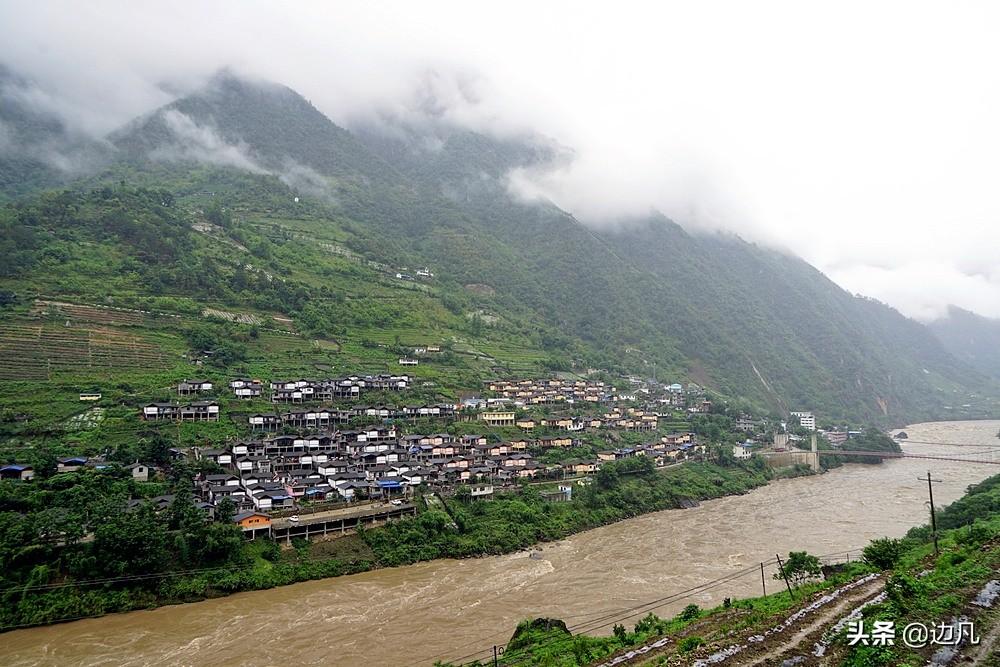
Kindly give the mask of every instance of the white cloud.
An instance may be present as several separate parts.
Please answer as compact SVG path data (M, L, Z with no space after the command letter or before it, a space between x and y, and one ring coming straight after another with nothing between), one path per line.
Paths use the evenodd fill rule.
M951 303L994 316L1000 308L1000 200L992 194L1000 173L1000 69L1000 5L990 2L937 3L915 2L701 2L585 6L579 3L505 3L502 8L476 3L212 3L51 2L28 4L0 1L0 59L36 77L77 127L104 132L190 88L223 64L288 84L341 124L380 117L445 121L500 134L537 130L574 149L577 161L552 173L523 172L511 175L517 191L551 198L595 226L657 208L691 228L725 228L749 239L788 247L848 288L889 302L913 317L928 318Z
M170 161L187 160L237 168L256 173L269 173L250 156L247 146L240 144L230 144L220 137L213 127L198 124L188 116L174 109L168 109L163 114L163 119L172 136L173 142L155 148L150 154L151 159Z

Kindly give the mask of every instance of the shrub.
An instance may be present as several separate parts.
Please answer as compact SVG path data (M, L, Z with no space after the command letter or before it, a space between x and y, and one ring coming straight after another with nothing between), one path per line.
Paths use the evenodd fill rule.
M863 558L866 563L881 570L887 570L893 568L898 561L902 553L902 545L900 540L889 538L880 538L874 540L867 546L863 549Z
M682 611L679 616L680 619L687 621L693 620L699 617L701 611L698 605L694 604L688 604Z
M691 652L701 646L704 642L703 638L696 636L682 638L678 644L679 650L683 653Z

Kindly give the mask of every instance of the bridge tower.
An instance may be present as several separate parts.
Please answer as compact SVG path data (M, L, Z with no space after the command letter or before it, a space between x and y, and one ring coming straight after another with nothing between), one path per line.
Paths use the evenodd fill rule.
M816 435L812 433L811 440L811 451L809 455L809 464L814 472L820 472L820 467Z

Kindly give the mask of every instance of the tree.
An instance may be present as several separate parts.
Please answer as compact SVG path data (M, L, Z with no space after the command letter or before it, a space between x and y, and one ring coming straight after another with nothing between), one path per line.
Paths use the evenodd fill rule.
M100 523L94 531L93 550L96 562L105 574L115 576L158 572L164 567L167 541L165 529L148 502L131 511L125 511L119 506L110 512L105 512L106 520Z
M214 201L205 211L205 218L211 223L224 228L230 228L232 223L231 217L228 212L224 209L218 201Z
M887 570L893 568L898 561L902 553L902 544L900 540L889 538L881 538L873 540L863 551L863 557L865 562L872 566L882 570Z
M688 604L679 615L679 619L686 621L694 620L699 617L701 611L698 605L694 604Z
M183 486L176 491L175 497L169 509L169 518L170 528L176 532L174 541L179 559L189 565L198 565L203 561L204 552L208 547L208 528L204 513L196 507L190 487Z
M467 484L459 485L455 492L454 496L455 500L462 502L466 504L471 501L472 497L471 490Z
M216 505L215 515L215 519L218 523L227 525L233 522L236 512L236 505L230 498L225 497Z
M798 552L789 552L788 557L783 566L782 570L787 578L796 586L800 585L811 578L818 576L821 572L821 565L819 559L815 556L811 555L804 551ZM775 579L783 579L782 572L778 572L773 575Z
M57 459L54 453L47 448L45 448L35 453L31 460L32 465L37 475L41 478L48 478L55 474L57 470Z

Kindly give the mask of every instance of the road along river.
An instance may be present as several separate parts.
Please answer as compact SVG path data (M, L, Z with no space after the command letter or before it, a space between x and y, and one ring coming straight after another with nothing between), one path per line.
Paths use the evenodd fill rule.
M443 560L231 596L226 598L11 632L0 637L0 665L192 665L218 667L245 665L425 665L491 651L493 644L504 644L521 618L546 616L564 619L571 627L723 577L794 549L819 554L856 551L874 537L903 535L912 525L928 522L927 485L916 478L930 470L941 483L934 485L935 502L940 506L961 496L967 486L1000 471L997 464L899 458L879 465L848 465L819 476L778 481L746 495L709 501L693 509L663 511L582 533L534 552L459 561ZM923 423L906 428L911 440L976 445L964 447L904 443L907 453L991 459L999 448L998 421ZM728 596L742 597L761 594L759 572L654 609L661 616L673 615L686 604L715 605ZM607 633L617 617L590 631ZM778 590L768 572L767 590Z

